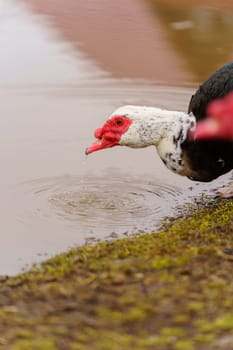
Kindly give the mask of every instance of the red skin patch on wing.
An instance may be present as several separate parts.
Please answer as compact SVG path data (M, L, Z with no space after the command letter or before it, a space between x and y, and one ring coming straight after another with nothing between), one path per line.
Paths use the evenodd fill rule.
M198 122L195 130L190 133L191 138L198 140L205 139L218 139L233 140L233 91L225 97L214 101L210 103L207 109L207 117L205 120Z
M115 115L117 116L114 116L110 119L106 121L102 128L99 128L95 130L94 135L96 137L97 141L89 147L87 148L85 154L89 154L102 149L108 148L119 145L119 140L120 142L121 137L129 128L132 123L131 119L127 117L119 115Z

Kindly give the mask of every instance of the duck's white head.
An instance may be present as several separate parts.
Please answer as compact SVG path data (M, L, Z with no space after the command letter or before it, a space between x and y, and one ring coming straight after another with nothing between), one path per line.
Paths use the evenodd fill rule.
M86 149L86 154L89 154L99 150L117 146L117 145L126 146L133 148L141 148L153 145L158 146L161 140L165 138L170 134L173 134L177 131L174 128L174 122L179 127L180 120L185 117L187 117L187 113L162 110L158 108L138 106L124 106L117 109L110 117L101 128L96 129L94 135L97 140L96 142Z

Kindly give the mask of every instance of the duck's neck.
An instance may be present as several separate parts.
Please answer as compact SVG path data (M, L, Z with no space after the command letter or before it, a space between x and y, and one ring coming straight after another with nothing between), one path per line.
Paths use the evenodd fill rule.
M188 129L195 123L195 119L193 116L183 112L166 110L161 109L152 107L136 106L125 106L118 109L115 113L120 115L122 114L131 118L132 118L133 122L130 128L125 136L129 140L137 139L136 143L130 147L144 147L154 145L158 147L163 139L173 138L173 136L181 138L180 133L186 133L184 136L185 137ZM123 136L122 140L125 138ZM125 144L127 143L125 139Z
M183 174L183 166L181 144L186 139L188 131L191 127L195 125L195 118L193 115L182 112L172 111L151 107L127 106L129 111L128 115L133 117L133 122L131 130L128 131L126 136L129 139L133 139L133 133L138 135L135 145L128 145L132 147L146 147L152 145L156 146L159 155L168 168L178 173Z

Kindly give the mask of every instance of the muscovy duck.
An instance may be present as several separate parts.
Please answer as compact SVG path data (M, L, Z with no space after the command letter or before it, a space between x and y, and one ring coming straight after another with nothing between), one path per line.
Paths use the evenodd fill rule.
M226 96L229 92L233 91L233 62L230 62L218 70L207 79L198 89L192 97L189 105L187 113L174 111L164 110L152 107L132 106L125 106L121 107L114 112L101 128L97 129L94 135L98 141L86 149L86 154L118 145L134 148L141 148L153 145L156 146L159 156L167 167L174 172L196 181L208 182L229 171L233 168L233 144L232 140L213 139L201 140L195 139L195 128L198 122L206 119L207 109L210 102L218 98Z

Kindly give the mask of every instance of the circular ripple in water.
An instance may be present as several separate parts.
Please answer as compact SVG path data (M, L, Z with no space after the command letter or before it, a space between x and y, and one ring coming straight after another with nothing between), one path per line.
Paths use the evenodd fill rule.
M33 182L33 191L38 200L44 199L48 204L43 208L39 208L40 213L48 218L48 211L51 216L55 215L57 219L72 225L79 229L85 229L96 233L104 231L104 234L114 232L121 233L125 231L134 232L155 227L163 217L171 214L174 207L179 190L175 187L156 181L150 182L145 180L141 177L136 178L128 177L124 175L111 176L93 176L84 177L66 176L58 178L48 179L42 179Z

